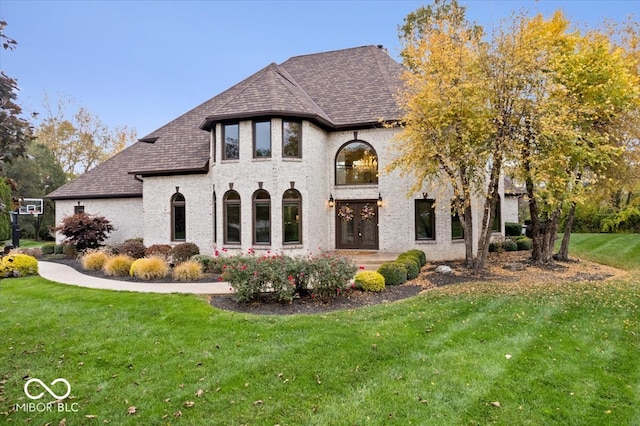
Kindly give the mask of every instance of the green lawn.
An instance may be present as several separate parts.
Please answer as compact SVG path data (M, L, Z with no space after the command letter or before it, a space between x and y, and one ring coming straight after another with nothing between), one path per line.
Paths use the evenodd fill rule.
M312 316L256 316L218 311L196 296L123 293L83 289L51 283L38 277L0 280L0 375L0 424L58 424L64 417L67 425L86 424L183 424L262 425L467 424L538 425L542 424L615 425L640 424L640 258L624 248L640 239L617 245L614 240L629 236L611 236L604 242L617 249L610 257L621 260L632 272L624 280L602 283L558 283L556 288L507 294L496 284L487 285L480 294L453 294L435 290L410 300L363 309ZM30 402L22 388L28 378L39 378L46 384L63 377L72 385L71 396L65 401L67 412L12 412L16 405ZM575 236L576 250L589 250L589 236ZM62 395L66 386L57 383L52 390ZM34 384L29 389L31 394L43 392ZM129 407L136 407L136 414L127 414ZM41 402L54 399L46 393Z

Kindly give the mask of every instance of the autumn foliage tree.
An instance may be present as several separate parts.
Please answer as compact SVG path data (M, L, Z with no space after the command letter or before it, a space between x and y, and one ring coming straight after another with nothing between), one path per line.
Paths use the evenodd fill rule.
M36 130L36 136L39 142L47 146L55 155L68 178L72 179L86 172L123 149L129 144L136 140L136 131L125 126L111 128L104 124L100 119L85 108L81 107L70 116L66 110L72 102L71 100L60 100L56 106L51 105L49 97L45 96L43 103L47 114Z
M75 245L78 250L98 248L107 238L109 233L115 229L108 219L102 216L94 216L83 212L63 218L61 224L54 228L65 236L65 242Z
M452 193L452 203L461 220L464 230L467 266L482 269L486 260L501 178L508 164L510 174L526 184L534 237L532 259L536 263L550 263L563 207L569 205L574 206L585 198L585 184L596 185L612 168L633 140L625 130L637 126L639 114L638 62L622 48L613 44L609 35L598 31L579 33L559 11L549 19L538 16L517 15L497 30L489 41L483 39L481 28L466 21L463 7L454 0L435 0L433 4L409 14L400 30L406 85L401 101L406 113L401 123L402 129L396 140L399 154L389 168L416 176L416 190L433 181L446 181ZM471 204L473 197L482 200L483 212L475 258L473 254L473 222Z

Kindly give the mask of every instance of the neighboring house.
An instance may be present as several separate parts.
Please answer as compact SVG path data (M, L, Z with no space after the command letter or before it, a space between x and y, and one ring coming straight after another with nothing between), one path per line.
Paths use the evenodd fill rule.
M396 100L401 84L402 66L391 58L381 46L366 46L349 49L294 57L281 64L272 64L143 138L104 163L47 196L56 201L56 222L78 210L105 216L118 228L110 237L109 244L141 236L146 244L175 244L186 241L196 243L205 255L223 247L232 252L253 248L294 255L325 250L375 250L397 252L415 248L424 250L431 261L464 257L460 222L451 215L450 191L441 187L426 187L418 193L408 194L414 178L383 172L394 156L390 142L399 130L382 126L403 117ZM475 200L475 220L478 227L482 216ZM501 233L503 226L499 219L495 230Z

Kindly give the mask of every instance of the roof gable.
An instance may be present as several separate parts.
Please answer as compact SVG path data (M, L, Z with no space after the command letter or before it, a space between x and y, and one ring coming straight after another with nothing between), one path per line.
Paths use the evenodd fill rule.
M403 67L390 57L381 46L365 46L348 49L293 57L279 65L271 64L249 77L144 137L138 142L82 176L48 195L52 199L118 196L142 196L142 184L133 175L208 173L210 153L210 136L206 131L217 121L246 119L269 116L289 116L308 119L329 130L376 126L382 121L392 121L403 117L395 97L401 89Z

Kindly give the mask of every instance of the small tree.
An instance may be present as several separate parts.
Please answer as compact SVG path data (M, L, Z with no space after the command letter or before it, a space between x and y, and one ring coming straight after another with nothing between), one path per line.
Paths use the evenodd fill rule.
M82 212L64 218L61 224L54 229L60 232L66 237L65 241L75 245L77 249L81 251L87 249L98 248L102 242L106 240L108 234L116 229L104 216L95 216Z

